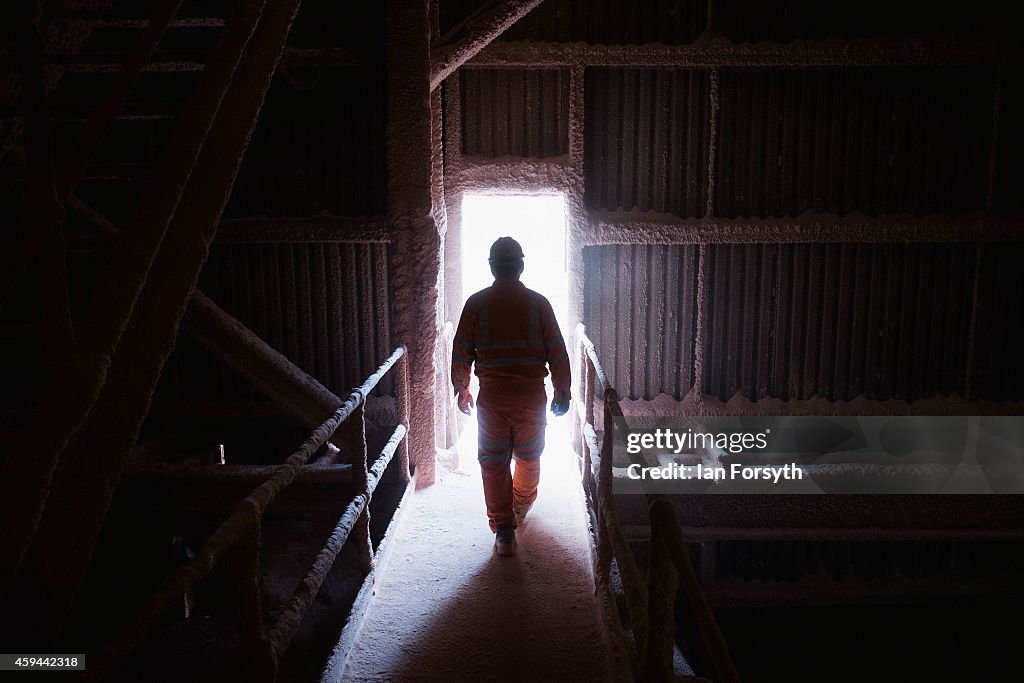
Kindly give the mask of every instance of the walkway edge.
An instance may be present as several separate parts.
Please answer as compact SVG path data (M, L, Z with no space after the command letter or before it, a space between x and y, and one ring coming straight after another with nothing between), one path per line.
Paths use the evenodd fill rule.
M597 514L585 489L580 481L580 504L582 505L588 529L588 539L594 582L595 594L599 602L601 615L606 628L609 650L607 654L610 671L614 672L616 681L631 682L635 680L624 631L617 612L616 604L611 583L603 578L598 564L597 543Z
M321 677L321 683L338 683L341 679L347 658L361 631L379 577L384 575L393 552L393 538L401 524L407 511L412 505L411 500L416 488L416 477L414 473L407 486L374 556L374 568L364 580L354 601L348 617Z

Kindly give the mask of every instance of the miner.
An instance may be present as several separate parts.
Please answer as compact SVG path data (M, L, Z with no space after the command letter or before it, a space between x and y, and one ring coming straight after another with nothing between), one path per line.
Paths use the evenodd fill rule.
M558 417L566 413L569 407L571 374L566 347L549 301L542 295L525 287L519 280L524 268L524 254L518 241L503 236L492 244L488 259L495 283L471 296L465 304L454 339L451 377L460 410L468 416L475 403L468 386L473 363L480 386L476 402L479 434L478 453L490 530L495 532L495 550L501 556L515 553L515 529L521 525L537 496L546 422L545 378L550 370L554 393L550 411ZM513 475L511 465L512 458L516 461Z

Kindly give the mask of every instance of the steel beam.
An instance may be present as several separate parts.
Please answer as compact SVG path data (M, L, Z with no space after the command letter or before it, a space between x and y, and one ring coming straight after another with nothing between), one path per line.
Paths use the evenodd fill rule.
M643 45L597 45L574 43L496 41L479 51L465 66L476 68L570 68L576 66L596 66L612 68L800 68L878 66L912 66L1020 64L1024 55L1023 47L1008 40L966 40L958 37L941 35L909 39L868 39L846 40L745 43L738 44L724 38L702 39L686 45L647 44Z
M392 241L385 217L357 218L319 215L307 218L240 218L223 220L217 234L217 243L313 242L384 243Z
M430 52L430 90L436 89L444 79L477 54L510 27L540 4L544 0L503 0L489 3L440 38Z
M301 0L267 2L226 94L184 192L189 201L180 203L156 257L112 362L98 401L82 428L67 445L67 454L54 478L53 492L24 571L34 584L46 587L37 598L38 610L52 628L61 626L88 568L117 483L148 410L164 363L173 349L179 326L209 249L280 58L289 31Z
M182 327L184 332L238 373L255 387L307 426L313 428L319 425L345 402L312 377L306 373L269 345L235 318L224 311L197 289L192 296Z
M2 467L0 506L8 533L0 570L0 589L7 587L18 571L47 504L52 476L61 454L89 416L106 383L111 364L186 185L192 175L222 101L259 18L264 0L253 0L229 25L212 59L178 121L168 151L159 163L152 181L139 202L124 238L118 241L93 295L93 303L84 320L79 346L81 363L78 372L47 382L42 391L43 403L33 423L24 429L18 443ZM30 570L26 572L31 584L55 598L33 615L46 631L60 623L83 571L79 566L79 574L69 576L66 589L47 592L54 587ZM89 516L102 517L105 507L101 510L65 510L48 516L67 515L65 523L90 528ZM90 558L94 539L89 533L71 543L79 557ZM55 538L46 538L43 543L50 548ZM57 559L50 572L62 563Z
M409 453L418 487L429 485L434 481L435 451L435 430L438 421L436 391L447 391L447 387L435 387L434 355L442 320L440 309L444 284L440 268L442 236L434 219L430 178L432 173L429 22L427 3L410 3L403 0L389 0L387 7L388 108L387 113L388 218L394 245L390 250L396 341L410 344L408 361L410 398Z

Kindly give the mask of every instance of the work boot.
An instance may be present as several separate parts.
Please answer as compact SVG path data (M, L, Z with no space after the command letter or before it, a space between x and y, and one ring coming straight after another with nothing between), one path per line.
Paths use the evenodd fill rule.
M515 530L513 526L505 526L497 531L495 537L495 549L498 555L503 556L509 556L515 554L516 548Z
M524 525L527 516L531 509L533 504L532 503L524 508L520 509L514 509L514 516L515 522L517 527Z

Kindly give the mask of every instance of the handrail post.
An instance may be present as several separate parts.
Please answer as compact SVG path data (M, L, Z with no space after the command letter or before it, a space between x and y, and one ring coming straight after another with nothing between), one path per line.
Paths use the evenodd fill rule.
M583 435L582 420L579 410L582 400L583 392L582 379L581 348L577 329L577 334L574 339L573 353L572 357L573 397L577 403L572 408L572 434L571 438L574 450L581 457L585 456L586 442Z
M398 370L399 374L396 380L396 392L398 400L399 421L408 431L410 427L410 403L408 351L402 345L403 354L398 361ZM411 479L409 447L408 449L409 440L405 437L400 446L401 475L404 483L408 483Z
M336 411L313 431L303 444L275 469L273 474L236 505L230 516L203 543L196 555L178 568L129 618L92 660L88 680L101 680L109 675L123 656L134 648L161 615L182 595L222 562L233 579L233 598L241 647L241 669L245 681L275 681L281 660L297 627L344 543L353 533L359 549L361 563L366 574L372 573L373 560L368 508L376 486L399 446L407 443L409 411L405 347L401 345ZM293 482L314 451L325 445L350 418L350 422L339 435L348 440L352 458L352 476L357 492L313 568L300 587L305 593L293 598L294 607L268 631L262 620L260 559L262 516L277 496ZM367 395L396 362L401 363L398 394L402 424L397 429L370 472L367 450L364 406Z
M230 567L234 596L236 625L240 642L241 671L246 681L275 681L279 663L270 648L262 616L262 585L260 563L262 517L254 514L250 526L234 544L225 561Z
M583 397L585 414L585 421L591 425L595 424L594 408L596 369L585 348L583 349L584 377L583 387L584 391ZM584 484L589 485L592 475L592 463L593 455L590 451L589 445L584 444L585 459L584 468Z
M678 587L682 592L696 621L704 649L710 659L718 681L725 683L737 683L740 679L724 639L702 588L691 563L686 547L686 543L674 509L670 502L661 495L651 497L649 507L653 527L657 519L662 530L660 542L671 557L678 575Z
M666 539L666 522L651 508L651 533L648 578L648 625L644 667L646 680L655 681L671 680L673 672L673 645L675 632L674 609L679 583L679 575Z
M351 423L350 430L350 442L353 461L353 480L358 494L366 495L368 491L368 458L365 428L364 398L352 412L350 416ZM360 514L353 530L354 540L358 549L360 564L364 573L368 575L373 569L371 542L369 532L369 506L367 505Z

